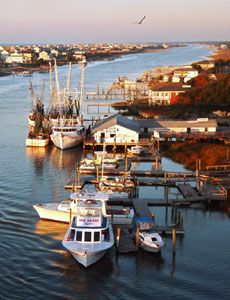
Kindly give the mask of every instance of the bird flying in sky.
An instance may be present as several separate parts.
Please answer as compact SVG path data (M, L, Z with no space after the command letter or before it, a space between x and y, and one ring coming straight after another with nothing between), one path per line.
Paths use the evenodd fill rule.
M139 22L136 23L138 24L142 24L142 23L146 17L145 15Z

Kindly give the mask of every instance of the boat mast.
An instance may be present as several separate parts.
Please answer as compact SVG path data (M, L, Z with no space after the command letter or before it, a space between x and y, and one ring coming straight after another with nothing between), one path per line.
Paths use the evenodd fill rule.
M84 58L81 63L81 73L80 88L80 94L79 109L79 115L81 118L82 112L82 104L84 92L84 83L85 71L86 61Z
M60 97L59 93L60 89L58 76L57 69L56 59L54 59L54 65L55 75L56 87L56 91L58 103L57 104L59 111L60 113L61 111L61 106Z
M50 107L53 109L55 106L53 94L54 94L53 88L53 84L52 71L52 66L50 61L49 64L49 80L50 96Z
M33 86L31 80L30 81L29 90L30 90L32 102L32 108L35 108L36 104L35 94L34 91Z

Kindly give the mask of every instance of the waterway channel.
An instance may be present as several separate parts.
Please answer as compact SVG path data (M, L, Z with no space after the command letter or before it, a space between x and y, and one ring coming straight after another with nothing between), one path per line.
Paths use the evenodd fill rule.
M151 299L227 299L230 294L229 250L230 242L229 227L230 221L226 213L215 210L209 210L185 208L180 211L184 220L185 236L177 241L176 257L173 259L171 239L167 238L161 257L140 251L136 254L116 256L115 249L111 250L102 260L87 270L83 269L64 249L60 243L67 226L40 220L31 206L36 203L59 202L69 195L64 189L65 183L73 173L74 163L82 158L80 149L62 151L52 146L47 149L25 148L25 139L27 132L27 116L30 109L29 78L21 76L9 76L0 79L0 204L0 299L56 299ZM206 47L197 45L184 48L174 48L164 52L129 55L113 61L94 62L86 67L86 90L96 89L96 84L107 87L119 76L126 75L133 80L145 70L158 65L179 65L202 59L211 53ZM143 197L163 197L163 188L144 188L140 191ZM183 166L164 158L162 167L167 170L179 171L184 170ZM45 80L48 84L48 74L33 74L32 81L36 87ZM155 209L156 221L162 223L164 219L164 209ZM66 80L67 66L59 67L60 82ZM74 82L78 82L80 73L78 66L73 66Z

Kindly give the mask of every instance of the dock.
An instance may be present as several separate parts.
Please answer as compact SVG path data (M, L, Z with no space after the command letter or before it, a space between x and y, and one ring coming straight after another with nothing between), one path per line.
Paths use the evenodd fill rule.
M119 228L119 231L117 228L117 235L116 233L117 241L116 245L117 249L117 252L121 254L129 253L131 252L135 252L139 249L138 248L135 243L131 234L127 228Z

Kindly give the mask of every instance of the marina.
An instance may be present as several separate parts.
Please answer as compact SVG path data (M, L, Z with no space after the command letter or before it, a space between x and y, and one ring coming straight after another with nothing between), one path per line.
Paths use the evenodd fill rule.
M175 291L174 296L179 297L182 292L186 293L191 287L191 281L198 287L202 281L205 286L203 292L208 299L216 292L215 283L218 276L224 277L224 282L219 282L219 297L224 299L229 292L226 283L229 279L226 262L229 256L228 252L229 236L228 232L229 218L225 210L205 206L211 199L196 189L197 179L204 180L204 176L214 179L219 171L221 182L227 184L228 167L211 167L197 175L196 171L186 170L184 166L169 159L163 155L131 156L123 154L123 160L115 170L103 170L103 176L122 176L130 172L130 176L135 178L136 188L133 197L114 197L108 201L108 205L116 207L129 206L134 208L136 214L153 220L158 233L163 236L164 245L159 253L150 253L141 248L131 234L132 228L130 224L113 224L114 242L117 246L112 248L99 260L85 271L62 246L62 241L69 224L44 220L40 220L32 206L36 204L59 203L70 196L70 191L64 189L65 186L76 191L93 184L97 187L102 171L91 171L86 174L80 173L78 178L76 174L77 167L85 157L84 148L74 148L63 151L51 145L47 147L25 147L24 143L27 132L26 120L28 113L28 102L25 101L28 88L28 78L18 75L17 80L10 77L1 79L0 106L3 112L1 134L4 137L0 146L2 158L0 162L1 169L4 170L0 187L2 201L0 205L1 225L0 245L4 256L15 257L12 261L1 258L3 296L14 299L13 291L28 299L64 299L67 294L70 299L80 298L85 299L95 297L95 290L101 289L97 299L105 299L110 295L112 299L122 298L139 299L145 297L150 299L155 293L159 295L163 289L165 297L171 297L171 290ZM130 60L106 62L104 66L99 64L90 64L88 79L86 79L86 89L91 90L96 81L109 81L110 85L119 74L112 72L107 75L101 74L105 67L107 71L117 64L119 73L127 71L133 79L152 61L158 57L160 63L168 58L174 65L177 56L182 60L176 63L183 63L194 60L198 53L205 56L208 52L196 47L189 54L183 49L172 49L173 58L154 53L138 54L137 58L141 60L138 69L132 70L132 55ZM61 78L66 79L66 66L58 67ZM191 289L191 297L201 297L201 291ZM73 67L73 73L80 75L80 67ZM41 78L49 79L48 74L41 74ZM214 186L208 186L205 191L212 191ZM146 283L149 287L150 278L154 278L150 287L146 288ZM97 147L102 150L103 142ZM227 204L227 198L221 202ZM116 292L114 286L120 286ZM7 135L3 128L8 128ZM83 111L87 110L83 103ZM128 148L137 144L129 144ZM36 73L33 77L36 83ZM213 234L216 238L214 245ZM14 97L16 92L19 98ZM117 148L116 155L120 154ZM115 145L111 142L110 147ZM50 291L52 285L52 296Z

